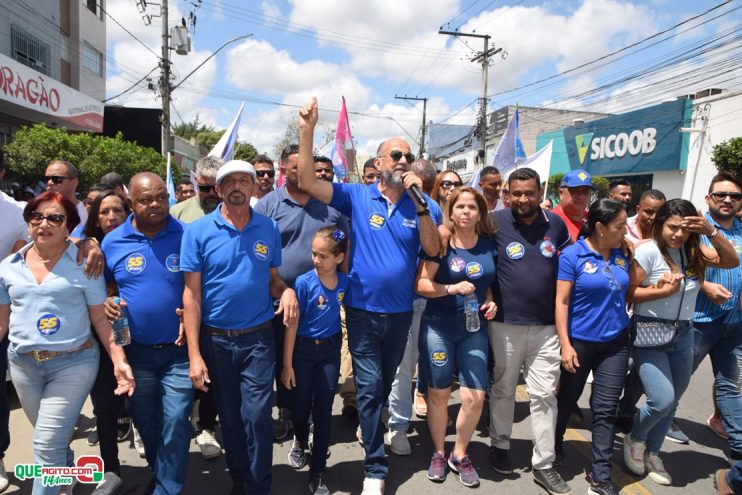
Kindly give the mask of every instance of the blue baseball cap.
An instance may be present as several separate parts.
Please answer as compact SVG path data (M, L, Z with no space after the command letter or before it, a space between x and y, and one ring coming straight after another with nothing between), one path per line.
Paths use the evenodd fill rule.
M582 169L575 169L564 175L560 184L560 188L568 188L587 187L593 189L597 189L592 183L590 174Z

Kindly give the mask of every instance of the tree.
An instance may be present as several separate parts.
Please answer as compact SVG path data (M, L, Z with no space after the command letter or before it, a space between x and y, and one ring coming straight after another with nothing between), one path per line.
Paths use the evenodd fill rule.
M201 123L199 119L199 115L197 114L194 120L190 122L182 122L182 123L173 125L172 130L173 134L188 140L197 138L198 134L205 131L214 131L213 126L207 126Z
M68 134L64 128L52 129L41 124L37 124L32 127L23 127L13 135L13 140L3 148L6 167L28 183L34 183L41 179L49 162L54 159L68 160L77 167L79 174L79 189L85 190L99 181L100 177L109 172L118 172L127 181L138 172L151 171L164 178L166 173L166 161L156 150L140 146L133 142L125 141L120 132L113 138L88 133Z
M281 154L285 148L292 144L298 144L299 140L299 131L298 120L293 118L287 118L285 122L286 124L286 129L282 138L274 145L273 154L276 158L280 158Z
M252 144L248 143L240 142L237 146L234 153L234 159L244 160L253 163L256 156L259 154L257 150Z
M742 137L736 137L718 144L713 147L711 158L715 165L718 171L723 171L732 173L739 177L742 177Z
M206 126L200 123L198 115L192 122L184 122L173 127L173 133L185 139L195 140L196 144L203 147L209 152L223 135L226 130L218 130L211 126ZM252 163L255 157L259 154L256 148L252 144L242 141L238 141L235 150L233 158L248 161Z

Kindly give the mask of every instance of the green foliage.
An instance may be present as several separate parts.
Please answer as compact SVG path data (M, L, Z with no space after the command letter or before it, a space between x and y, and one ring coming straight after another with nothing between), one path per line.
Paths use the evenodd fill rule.
M248 143L240 142L237 146L234 153L234 159L244 160L253 163L256 156L259 154L257 150L252 144Z
M155 172L164 178L166 173L166 160L154 149L142 147L132 142L125 141L120 133L113 138L88 133L68 134L64 128L52 129L38 123L31 128L23 127L13 135L13 140L3 148L6 167L29 183L34 183L42 178L49 162L55 159L70 160L79 170L79 190L84 190L99 181L101 176L109 172L119 172L127 182L134 174L144 171Z
M547 192L546 196L553 199L556 199L555 203L558 202L559 194L559 186L562 179L565 174L561 173L551 175L548 179L547 184Z
M210 151L223 135L226 130L218 130L211 126L207 126L201 123L198 116L191 122L186 122L173 126L173 134L189 140L193 139L199 145ZM246 142L238 141L233 158L248 161L252 163L255 157L259 154L256 148L251 144Z
M596 193L598 198L604 198L608 196L609 190L610 180L604 177L598 176L593 176L592 181L593 185L598 189Z
M201 133L207 131L214 131L213 126L207 126L201 123L197 114L194 120L190 122L183 122L172 126L172 133L183 138L188 140L196 138Z
M711 158L718 170L732 173L742 178L742 137L736 137L718 144L713 147Z

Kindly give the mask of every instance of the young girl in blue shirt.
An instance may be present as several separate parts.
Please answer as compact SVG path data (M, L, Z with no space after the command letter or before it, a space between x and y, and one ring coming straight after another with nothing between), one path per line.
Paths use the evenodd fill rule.
M306 465L306 452L308 448L310 412L314 423L314 438L311 455L309 490L312 494L322 495L330 493L323 481L330 436L332 405L339 375L341 339L340 308L348 288L348 275L336 271L344 258L348 243L346 233L335 227L326 227L317 231L312 242L312 259L315 269L297 277L294 287L299 304L300 316L298 326L286 328L283 362L282 382L289 390L293 389L292 418L296 432L288 454L289 464L296 469L300 469Z

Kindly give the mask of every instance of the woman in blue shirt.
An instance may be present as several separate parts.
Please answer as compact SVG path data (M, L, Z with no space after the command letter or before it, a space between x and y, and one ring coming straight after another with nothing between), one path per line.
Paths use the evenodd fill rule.
M113 344L111 328L102 309L106 295L104 279L88 279L76 262L76 250L67 238L79 219L74 205L59 193L47 192L30 201L23 210L32 242L0 263L0 339L8 335L10 343L8 350L9 371L24 411L34 427L34 462L46 466L63 467L72 465L73 455L69 447L77 418L95 379L98 366L98 346L91 337L90 326L91 321L101 341L106 343L106 349L111 355L118 384L116 394L133 393L134 379L122 349ZM33 495L59 494L60 486L44 487L41 478L34 478Z
M617 406L625 381L629 356L628 315L626 309L626 295L629 284L630 259L620 250L626 231L627 215L621 202L610 199L599 199L592 204L578 241L564 249L559 258L555 312L555 323L561 346L562 371L559 391L555 449L558 457L564 460L563 439L568 419L585 386L589 373L593 372L594 379L590 401L592 413L592 471L587 474L588 495L618 495L619 489L611 480L611 463Z
M446 478L446 463L444 453L445 432L448 419L448 403L454 371L458 370L460 389L461 407L456 424L456 442L448 460L448 466L457 474L462 484L472 487L479 485L479 478L467 454L467 448L481 414L485 393L489 385L488 363L488 336L484 319L490 320L495 317L496 307L493 301L490 286L494 280L496 251L493 236L495 228L484 197L473 188L465 187L453 191L446 209L446 225L452 234L446 253L441 257L426 257L419 266L416 284L416 293L429 299L422 317L419 338L419 370L428 386L428 422L434 447L434 451L428 472L428 479L440 483ZM467 302L473 305L471 316L465 314Z

